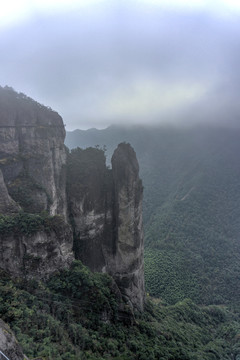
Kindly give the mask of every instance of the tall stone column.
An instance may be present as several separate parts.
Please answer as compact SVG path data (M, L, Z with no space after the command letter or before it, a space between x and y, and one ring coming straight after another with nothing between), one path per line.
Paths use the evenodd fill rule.
M135 152L129 144L121 143L115 151L112 158L112 165L114 193L114 205L113 216L115 224L113 251L113 259L109 271L115 279L123 295L137 308L141 311L144 305L144 271L143 254L144 250L143 241L142 201L143 193L143 189L142 182L139 177L139 167Z

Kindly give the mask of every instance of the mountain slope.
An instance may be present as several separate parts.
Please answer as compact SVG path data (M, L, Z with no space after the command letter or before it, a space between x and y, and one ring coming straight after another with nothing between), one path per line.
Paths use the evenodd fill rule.
M68 133L66 142L68 146L75 145L77 141L79 146L106 145L110 153L114 142L126 141L131 143L135 149L139 160L144 189L145 255L145 273L147 289L151 295L158 296L172 303L188 297L199 303L231 303L240 301L240 241L239 237L240 229L240 168L238 158L240 151L240 130L233 129L197 127L193 128L141 128L137 127L127 128L110 127L105 130L96 130ZM75 143L71 140L74 133Z
M106 359L117 360L153 360L157 359L166 360L198 360L237 359L240 354L240 347L239 336L240 328L239 315L224 307L216 306L201 307L196 305L190 300L185 300L174 305L167 306L160 302L156 304L147 301L145 312L134 316L126 307L119 311L119 301L112 279L106 274L92 273L78 261L73 263L70 269L61 271L44 283L28 282L18 279L11 279L4 273L0 274L0 290L1 296L0 317L10 325L25 353L30 359L53 360L77 360L81 359L98 360Z

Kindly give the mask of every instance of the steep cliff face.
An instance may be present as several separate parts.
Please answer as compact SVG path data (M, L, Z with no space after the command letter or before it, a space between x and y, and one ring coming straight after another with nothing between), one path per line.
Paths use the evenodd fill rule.
M0 195L1 193L0 202L0 213L15 213L19 211L20 210L20 206L9 196L7 188L3 177L1 169L0 172Z
M114 239L114 255L109 264L109 272L115 277L120 289L131 301L134 305L143 310L144 300L144 283L143 244L142 198L143 190L142 182L139 178L139 166L136 157L136 153L129 144L121 143L115 151L112 158L112 165L114 189L114 216L116 227Z
M69 180L68 193L70 215L72 219L75 235L75 256L92 270L106 272L112 275L125 299L138 309L142 311L144 303L143 245L142 208L142 184L139 178L139 168L135 152L129 144L120 144L114 153L112 160L112 170L106 168L103 151L95 149L74 150L70 156ZM91 176L83 174L86 157L88 165ZM97 158L101 154L101 163ZM77 159L79 168L76 167Z
M68 175L67 188L70 216L74 231L74 250L76 258L79 259L93 271L106 271L106 255L103 251L105 245L111 246L112 240L112 204L113 200L112 195L112 182L111 171L106 168L104 151L93 148L89 148L85 150L79 148L72 151L68 159Z
M10 88L0 88L0 224L0 267L13 275L40 278L44 278L55 271L69 265L73 259L72 246L73 241L71 228L66 222L67 203L66 198L66 151L64 145L65 131L61 117L55 112L41 105L22 94L18 94ZM65 221L58 222L58 217L54 218L49 217L43 218L37 215L32 217L18 215L19 211L34 214L40 214L43 210L50 215L59 214ZM54 221L59 224L54 229L50 226Z
M61 117L55 112L41 105L22 94L18 94L10 88L4 89L0 87L0 166L9 195L26 211L33 212L39 212L43 210L48 210L52 215L59 214L66 216L65 170L64 166L66 159L66 154L64 146L65 131Z
M7 272L18 277L24 277L27 279L44 279L58 270L69 267L73 260L72 245L72 231L69 225L63 222L60 217L46 218L45 223L37 225L38 218L30 215L18 215L18 221L15 220L16 226L13 222L13 219L9 221L5 232L1 226L0 258L1 268Z
M143 310L144 296L142 209L142 184L138 174L138 165L135 152L129 144L120 144L112 159L112 170L106 167L104 150L90 148L85 150L75 149L68 156L64 144L65 131L61 117L56 112L9 88L0 88L0 189L1 193L0 206L0 267L14 276L23 276L27 278L45 278L59 269L69 266L73 259L72 246L76 258L79 259L93 271L106 272L113 276L125 300L140 310ZM63 222L52 227L59 214ZM74 234L74 245L73 241L72 230Z

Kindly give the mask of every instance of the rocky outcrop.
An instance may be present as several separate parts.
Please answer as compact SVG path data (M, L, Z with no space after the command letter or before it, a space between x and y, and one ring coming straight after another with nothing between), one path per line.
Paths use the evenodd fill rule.
M16 339L13 333L5 322L0 319L0 351L11 360L27 360L27 357L23 355L22 349ZM1 353L0 354L0 359L6 359Z
M0 214L12 216L8 218L1 218L1 223L8 222L8 231L0 225L0 261L1 268L13 275L40 278L44 278L64 267L69 265L73 259L72 247L73 241L71 228L67 223L66 178L66 150L64 145L65 131L62 119L57 113L22 94L16 93L12 88L0 88ZM60 215L53 219L49 218L50 223L58 222L59 227L53 230L47 226L33 231L24 231L32 226L28 221L34 221L34 219L22 219L16 214L20 211L37 214L44 211L50 215ZM39 223L39 218L35 219Z
M73 259L72 247L73 243L72 230L74 234L74 255L93 271L107 272L112 275L124 299L135 308L142 310L144 302L143 249L142 211L142 184L139 178L139 170L135 152L129 144L120 144L114 154L112 160L112 169L106 168L104 151L90 148L85 150L79 149L73 150L68 156L64 146L65 131L61 117L55 112L34 101L23 94L16 93L12 88L0 88L0 188L1 194L0 205L0 260L1 268L13 275L41 279L69 265ZM49 222L52 215L64 219L58 227L38 227L40 218L36 218L37 227L32 231L28 231L30 220L15 223L19 211L34 214L47 213ZM11 218L7 220L1 214L9 214Z
M70 215L73 221L75 236L75 255L93 271L99 271L106 272L112 275L126 301L139 310L143 310L144 302L143 244L142 205L142 194L143 190L142 183L139 177L139 168L135 152L129 144L121 143L116 150L112 158L112 170L106 169L105 160L100 167L97 161L98 167L94 162L95 157L94 150L88 158L88 163L92 163L91 176L76 176L82 173L85 162L83 159L86 154L83 150L79 149L79 153L73 150L73 158L78 156L79 172L77 172L75 167L69 172L70 184L68 194ZM73 164L77 163L76 158Z
M121 143L115 151L112 158L112 165L114 189L114 219L115 223L114 244L114 255L108 265L108 272L113 275L122 293L136 306L140 309L143 310L145 289L144 287L143 240L142 201L143 189L142 182L139 178L139 166L137 161L135 152L129 144Z
M0 202L0 213L15 213L19 211L20 210L20 206L9 196L7 188L5 183L3 177L1 170L0 171L0 195L1 193Z
M73 260L72 245L72 232L70 226L64 223L60 218L55 230L52 229L39 231L35 231L31 234L24 234L20 232L20 229L0 236L0 259L1 269L12 275L19 277L24 277L28 279L44 279L58 270L69 267Z
M64 165L66 161L66 153L64 145L65 131L62 119L58 114L50 109L43 106L22 94L18 94L10 88L0 88L0 166L9 195L26 211L38 213L43 210L49 211L51 215L60 214L66 217L65 169Z
M68 160L68 179L67 188L69 207L69 214L74 230L74 250L76 258L79 259L93 271L101 272L105 271L106 263L106 257L103 252L104 244L111 244L112 240L112 182L111 171L106 168L104 152L101 150L90 148L83 150L78 148L72 151Z

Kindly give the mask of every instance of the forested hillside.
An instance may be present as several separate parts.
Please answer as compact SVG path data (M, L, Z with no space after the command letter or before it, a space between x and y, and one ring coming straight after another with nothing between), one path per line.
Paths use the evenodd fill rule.
M119 360L213 360L222 359L227 360L238 359L240 352L239 334L240 330L239 315L225 307L216 306L198 307L189 299L167 307L163 302L155 303L147 301L143 315L139 313L134 315L126 306L119 311L120 303L111 277L106 274L92 273L77 260L69 270L64 270L52 277L46 282L38 282L34 280L27 282L23 279L12 279L4 272L0 271L0 292L1 296L0 317L10 325L23 349L24 353L31 359L48 360L100 360L104 359Z
M23 257L23 267L19 269L21 276L14 276L3 270L0 271L0 318L12 328L20 345L29 359L50 360L99 360L103 359L122 360L126 359L145 360L238 360L240 355L239 284L239 174L238 158L239 148L239 132L230 130L214 129L128 129L108 128L106 137L101 130L102 141L92 140L103 147L105 143L109 152L118 142L126 140L134 146L137 152L145 188L144 210L145 214L145 266L147 290L144 312L137 312L125 302L113 278L105 273L93 273L78 260L72 262L71 266L60 268L48 276L40 279L27 276L29 269L39 269L41 254L28 252ZM50 216L45 212L38 214L20 213L1 216L0 230L2 242L6 236L13 239L15 234L26 236L32 245L31 236L38 232L55 233L59 239L63 219L58 216ZM80 182L91 169L104 167L104 152L91 149L84 151L78 149L72 153L72 160L77 155L78 165L69 162L71 178L68 182L68 195L77 191L72 180ZM58 253L52 243L48 254ZM99 161L89 162L95 152ZM9 241L3 248L9 249ZM84 172L79 172L84 163ZM82 152L86 156L79 158ZM106 143L109 137L111 144ZM99 133L93 130L89 133ZM107 173L112 172L104 168Z
M215 304L238 303L240 299L240 243L239 239L240 227L240 168L239 164L240 142L240 131L235 129L210 127L174 128L148 128L132 127L128 128L110 127L104 130L75 131L67 134L66 145L70 147L82 147L98 145L107 147L107 154L111 153L114 146L121 141L130 142L136 151L144 186L145 257L145 273L147 290L151 295L159 297L172 304L187 297L200 304Z

